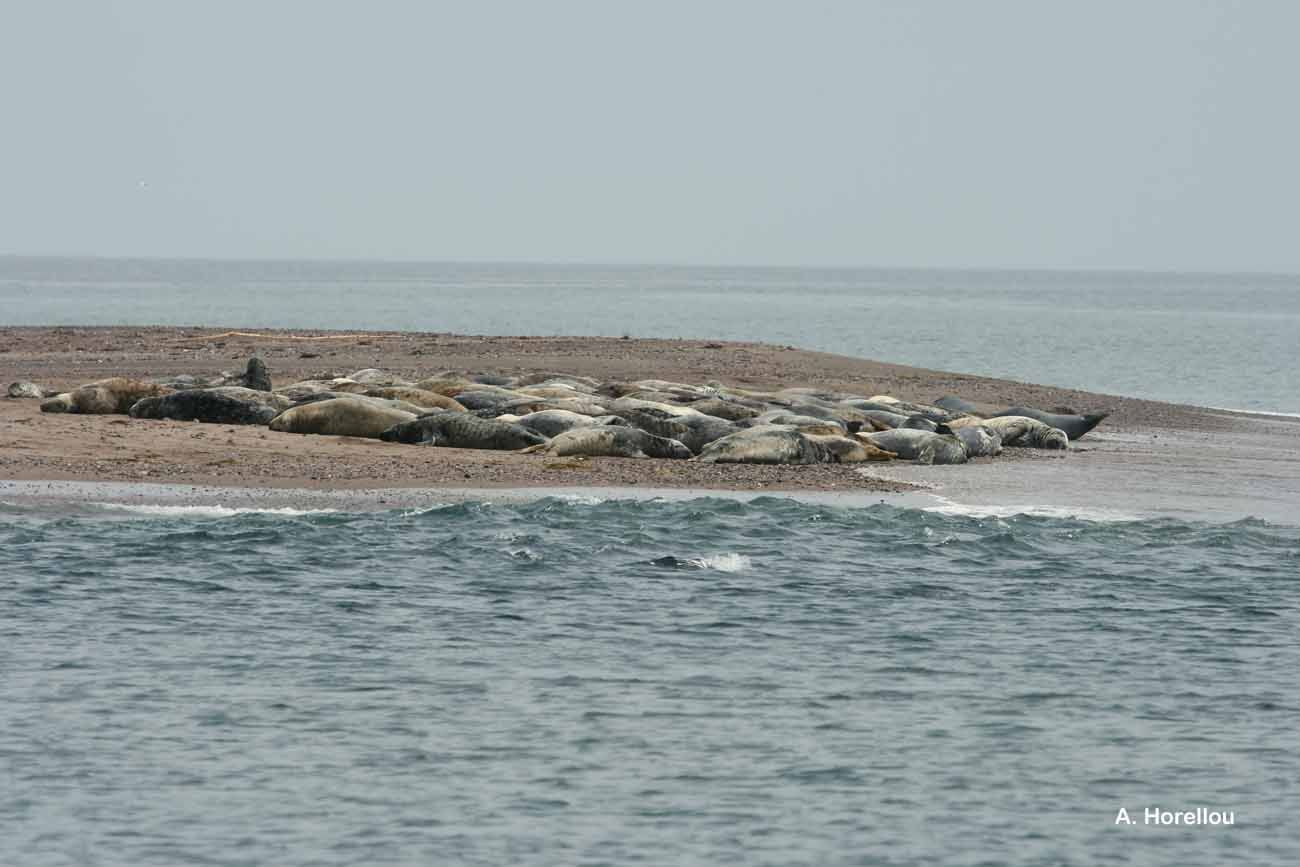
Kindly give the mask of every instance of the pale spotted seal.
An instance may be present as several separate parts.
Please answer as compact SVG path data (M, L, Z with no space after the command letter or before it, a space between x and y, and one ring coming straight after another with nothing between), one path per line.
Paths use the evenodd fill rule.
M977 420L977 424L988 428L998 433L1004 446L1024 446L1048 449L1063 450L1068 448L1068 437L1064 431L1053 427L1037 419L1023 416L999 416L987 419Z
M126 414L134 403L144 398L168 394L173 390L167 386L121 377L115 377L86 384L65 394L61 394L42 403L41 412L62 412L88 414Z

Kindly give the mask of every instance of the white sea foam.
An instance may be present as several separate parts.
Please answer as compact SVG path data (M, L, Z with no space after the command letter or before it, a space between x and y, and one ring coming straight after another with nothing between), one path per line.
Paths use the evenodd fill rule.
M1206 407L1210 409L1229 412L1258 415L1271 417L1294 418L1300 418L1300 413L1243 408L1217 407Z
M397 513L402 517L414 517L455 507L460 504L453 502L440 502L426 506L404 509ZM485 503L482 505L490 505L490 503Z
M728 573L735 573L747 570L752 567L752 562L749 557L735 552L729 552L720 554L698 558L693 558L688 561L691 565L704 569L708 569Z
M607 501L603 498L587 495L565 494L555 494L550 496L557 500L576 505L598 505Z
M338 509L299 509L287 507L230 507L219 505L174 505L128 504L102 502L88 504L105 510L121 511L144 516L159 517L225 518L251 514L261 514L279 516L298 516L337 513Z
M1029 516L1080 520L1101 523L1118 523L1144 520L1141 515L1119 510L1096 507L1058 506L1041 504L1009 505L962 504L937 495L931 495L937 502L932 505L921 506L922 510L943 514L981 518L988 517L1006 518L1024 515Z

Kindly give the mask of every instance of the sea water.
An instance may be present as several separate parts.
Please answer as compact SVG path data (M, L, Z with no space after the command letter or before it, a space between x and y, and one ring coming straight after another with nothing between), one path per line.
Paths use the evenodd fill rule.
M372 512L184 506L0 506L0 863L18 865L557 864L1300 864L1300 803L1299 529L1252 519L1227 524L1150 518L962 514L959 510L813 504L784 498L624 501L583 498L444 504ZM1144 813L1231 811L1232 825L1145 824Z
M1150 495L1082 505L1052 489L1075 468L1022 461L1048 481L978 508L934 497L928 507L706 497L628 502L605 496L421 504L393 510L156 504L0 505L0 865L593 864L1300 864L1300 538L1291 482L1270 463L1216 512L1214 467L1190 467ZM0 259L0 324L175 324L758 339L899 362L1215 406L1298 412L1298 279L1264 276L43 260ZM1232 824L1163 824L1164 814L1232 815ZM943 468L970 482L988 468Z
M498 335L591 335L756 340L932 368L1199 405L1300 413L1300 276L1082 272L731 268L458 264L56 259L0 257L0 325L194 324L259 327L419 330Z

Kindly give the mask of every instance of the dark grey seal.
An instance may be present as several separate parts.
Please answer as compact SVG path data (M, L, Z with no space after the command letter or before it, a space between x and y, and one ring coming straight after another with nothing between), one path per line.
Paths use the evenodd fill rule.
M456 448L502 450L514 450L548 443L547 438L520 425L496 420L479 418L471 414L447 411L437 411L406 422L399 423L384 431L379 438L386 441Z
M1104 412L1089 414L1075 414L1071 415L1052 413L1029 407L1015 406L994 414L990 418L1014 416L1032 418L1065 432L1069 440L1076 440L1095 428L1103 420L1109 416L1110 412Z
M132 405L129 412L132 417L143 419L168 419L182 421L197 421L209 423L249 425L268 425L283 409L271 402L237 396L216 390L204 389L193 389L162 396L143 398Z
M499 413L509 412L511 408L516 408L523 403L544 403L544 398L530 398L526 400L520 400L528 396L497 390L476 390L470 389L458 393L454 398L469 411L475 412L488 410Z
M953 396L945 396L935 401L933 405L953 412L963 414L980 416L983 414L976 405L959 397Z
M697 455L710 443L735 432L737 428L735 423L708 414L676 415L654 408L627 408L620 414L629 424L656 436L675 440L683 444Z
M919 414L915 414L905 419L903 423L897 426L900 429L913 429L934 432L939 431L941 424ZM942 425L943 430L940 432L947 433L951 432L946 425Z
M255 356L249 359L244 373L236 384L254 390L268 392L272 391L272 382L265 363L259 358Z

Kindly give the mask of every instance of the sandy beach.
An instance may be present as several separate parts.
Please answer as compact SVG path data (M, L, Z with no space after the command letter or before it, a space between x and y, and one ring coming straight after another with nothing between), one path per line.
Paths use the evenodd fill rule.
M554 489L875 492L934 491L975 501L1019 503L1051 496L1075 506L1121 505L1178 498L1234 505L1229 514L1250 514L1253 499L1277 500L1276 509L1288 510L1300 500L1295 445L1300 419L1258 416L919 368L760 343L582 337L491 337L428 333L365 333L299 332L209 328L131 327L0 328L0 380L30 380L58 390L116 374L143 378L239 370L251 354L265 359L276 384L376 367L413 379L445 370L513 373L559 371L609 379L661 378L696 383L712 380L743 387L809 386L927 402L951 393L990 407L1020 404L1113 412L1100 429L1074 444L1068 455L1020 449L964 467L923 467L905 463L802 466L721 465L611 458L576 460L490 451L418 448L358 438L282 434L258 427L138 420L129 417L42 414L35 399L0 399L0 479L335 491L395 489ZM1143 487L1127 484L1146 476Z

